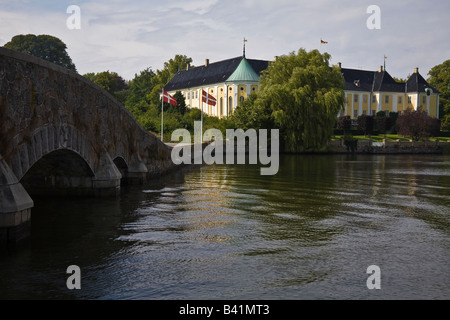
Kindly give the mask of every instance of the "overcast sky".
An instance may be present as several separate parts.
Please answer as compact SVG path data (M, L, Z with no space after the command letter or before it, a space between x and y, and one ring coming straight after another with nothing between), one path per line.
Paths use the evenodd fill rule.
M179 53L193 58L193 65L203 65L206 58L214 62L242 55L243 38L247 39L246 54L248 58L270 60L277 56L304 48L308 50L316 49L332 54L331 64L342 62L342 67L360 69L377 70L387 56L386 64L387 70L393 77L406 78L417 67L425 78L432 67L450 58L450 0L411 1L403 0L341 0L170 0L166 1L122 0L0 0L0 47L9 41L16 34L48 34L58 37L67 45L69 54L81 75L89 72L114 71L129 81L137 73L149 67L154 70L163 68L163 63ZM81 29L70 30L65 23L71 14L66 13L69 5L77 5L81 10ZM381 10L381 29L370 30L367 26L367 21L371 15L366 12L369 5L377 5ZM329 43L320 45L320 38Z

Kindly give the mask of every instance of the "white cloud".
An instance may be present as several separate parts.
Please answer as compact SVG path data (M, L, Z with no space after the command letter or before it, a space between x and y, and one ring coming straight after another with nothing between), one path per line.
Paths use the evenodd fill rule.
M397 1L379 0L375 2L382 10L382 30L368 30L366 26L367 15L366 10L372 1L328 0L303 1L293 0L192 0L146 1L142 0L126 1L122 0L36 1L0 1L0 46L10 40L14 35L26 33L51 34L60 38L67 44L69 52L80 73L114 70L128 80L145 68L160 69L163 63L177 54L184 54L193 58L196 65L203 64L205 58L216 61L238 56L242 51L242 39L247 38L247 57L270 60L276 55L286 54L302 47L308 50L317 49L329 52L332 56L332 63L342 62L345 67L376 69L382 64L384 54L388 55L388 70L393 76L406 77L414 67L420 67L425 77L431 67L444 61L450 56L449 32L450 26L447 16L450 9L450 4L444 0L430 2L401 0ZM68 15L65 11L67 6L76 3L81 7L82 30L68 30L65 25ZM320 45L320 38L329 41L327 45Z

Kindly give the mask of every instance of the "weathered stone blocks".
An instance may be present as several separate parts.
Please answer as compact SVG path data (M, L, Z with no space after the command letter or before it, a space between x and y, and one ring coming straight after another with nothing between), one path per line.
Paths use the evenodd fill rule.
M31 217L31 209L34 205L33 201L21 184L19 182L1 155L0 156L0 241L5 243L16 242L28 236L29 234L29 227L20 227L29 224Z
M2 172L0 176L0 225L10 229L6 230L0 229L0 238L21 238L17 235L29 225L30 208L34 205L24 186L31 194L34 182L39 182L42 187L36 192L52 192L64 194L71 192L82 195L119 195L121 179L138 183L176 168L171 159L171 150L156 137L142 128L129 111L107 92L79 74L40 59L0 47L0 154L2 154ZM112 160L121 157L126 165L122 168L123 176ZM55 163L60 167L57 173L42 169L43 163L48 166ZM71 170L70 165L78 166L81 170ZM47 174L42 178L39 174Z

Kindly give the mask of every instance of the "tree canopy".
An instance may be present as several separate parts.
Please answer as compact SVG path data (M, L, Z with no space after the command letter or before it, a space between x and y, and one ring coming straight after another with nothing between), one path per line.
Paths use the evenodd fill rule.
M185 70L187 65L192 63L192 58L182 55L177 54L174 58L164 63L164 68L156 71L155 76L151 80L152 90L150 94L149 99L154 103L159 103L160 95L162 89L172 78L175 74L181 70Z
M3 47L41 58L71 70L76 71L76 68L67 52L67 46L63 41L53 36L47 35L38 35L29 34L25 35L17 35L12 38L10 42L6 43Z
M127 98L128 92L128 85L126 81L120 76L115 72L110 72L110 70L98 73L88 73L83 76L87 78L101 87L107 91L123 104L124 104Z
M423 138L426 138L434 136L438 136L440 127L440 122L438 119L428 116L427 112L418 110L419 111L415 111L407 110L399 116L397 120L398 132L400 135L407 136L411 137L412 140L417 141Z
M428 82L437 89L438 89L440 93L439 100L440 108L439 113L439 117L442 121L442 129L450 131L450 60L447 60L441 64L437 65L431 69L429 73L430 77L429 76Z
M173 130L184 128L192 132L194 131L194 121L200 120L201 116L201 111L197 109L191 109L187 108L184 96L179 91L174 94L174 98L177 100L178 106L173 106L167 103L162 104L160 96L162 89L178 71L186 69L187 64L192 64L192 59L184 55L175 55L175 57L164 63L164 67L160 70L154 71L150 68L143 70L128 82L128 86L127 97L125 102L125 106L133 115L136 119L144 128L157 134L161 132L161 116L162 108L164 111L164 141L169 141ZM224 131L226 128L224 122L215 117L211 117L205 114L203 116L204 125L203 126L204 130L211 128L215 128Z

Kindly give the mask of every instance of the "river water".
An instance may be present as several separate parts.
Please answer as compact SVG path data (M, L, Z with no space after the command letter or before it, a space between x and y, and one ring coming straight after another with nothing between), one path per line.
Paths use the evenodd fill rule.
M224 299L280 300L305 299L450 299L450 156L430 155L349 156L283 155L280 159L280 172L274 176L260 176L260 166L235 165L205 166L187 168L142 186L126 188L118 199L36 199L32 215L31 237L24 247L0 254L0 299ZM69 276L66 272L69 265L78 265L81 271L81 290L69 290L65 284ZM373 265L379 266L379 289L369 290L367 268Z

